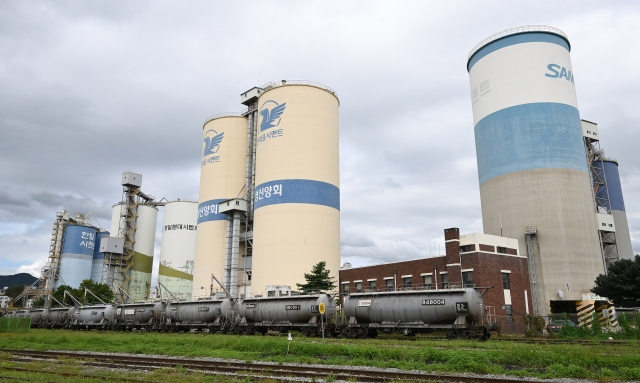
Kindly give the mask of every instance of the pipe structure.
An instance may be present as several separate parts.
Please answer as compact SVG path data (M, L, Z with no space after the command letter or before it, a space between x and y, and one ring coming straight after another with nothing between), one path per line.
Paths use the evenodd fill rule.
M242 216L242 212L238 211L234 211L233 216L232 244L231 264L230 273L230 294L233 298L237 298L238 274L239 252L240 224Z
M231 279L231 273L232 253L233 231L233 220L231 216L228 216L227 221L227 233L226 240L227 238L226 247L225 267L224 284L225 288L228 290L230 289Z
M248 202L247 206L249 211L251 210L252 201L251 196L250 189L252 185L253 171L253 132L254 114L253 112L248 115L247 143L247 156L246 173L246 177L245 188L246 198Z

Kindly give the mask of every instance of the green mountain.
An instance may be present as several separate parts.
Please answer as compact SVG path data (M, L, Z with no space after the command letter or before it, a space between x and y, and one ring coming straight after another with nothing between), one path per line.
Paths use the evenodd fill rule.
M0 275L0 289L7 287L11 287L15 285L25 285L30 286L37 278L27 273L20 273L13 275Z

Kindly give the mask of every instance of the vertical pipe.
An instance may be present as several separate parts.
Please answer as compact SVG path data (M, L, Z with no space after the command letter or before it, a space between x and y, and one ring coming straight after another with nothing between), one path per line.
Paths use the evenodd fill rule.
M251 209L252 202L250 188L251 190L253 171L252 173L253 159L253 127L254 115L252 111L248 116L247 143L247 154L246 175L245 190L246 194L246 198L248 202L247 210Z
M253 112L253 122L254 120L253 128L252 151L252 157L251 182L253 186L251 188L251 204L248 208L248 214L250 222L253 218L254 209L255 187L256 160L256 146L257 128L258 124L257 115L258 111L257 110Z
M238 275L239 251L239 246L240 224L242 213L239 211L234 211L233 215L232 242L231 269L230 267L230 287L229 291L232 297L235 298L237 297Z
M226 255L224 268L225 272L224 279L224 285L225 289L229 290L231 281L231 265L232 251L233 229L233 221L230 215L227 220L227 233L226 240L227 238L226 247Z

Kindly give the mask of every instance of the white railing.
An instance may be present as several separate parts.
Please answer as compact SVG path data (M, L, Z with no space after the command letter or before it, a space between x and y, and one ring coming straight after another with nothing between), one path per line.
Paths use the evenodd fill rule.
M266 90L277 87L288 85L308 85L317 87L325 90L333 94L338 97L337 93L331 88L323 84L311 81L303 80L281 80L283 81L269 82L260 87L266 91Z
M541 31L539 32L548 32L556 34L561 36L568 40L568 38L564 32L557 28L549 26L539 25L529 25L525 26L512 28L502 31L490 36L483 40L472 49L468 57L468 60L481 48L491 42L499 39L503 37L520 33Z
M227 112L225 113L221 113L213 115L207 118L204 123L205 124L214 119L224 117L235 116L239 117L243 115L242 114L241 112Z

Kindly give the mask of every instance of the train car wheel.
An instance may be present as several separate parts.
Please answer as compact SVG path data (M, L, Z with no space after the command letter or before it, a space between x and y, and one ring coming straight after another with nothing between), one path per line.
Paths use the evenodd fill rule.
M379 331L376 329L369 329L368 332L368 337L373 338L375 338L379 335Z
M358 339L366 339L368 337L368 333L367 329L358 329L357 336Z
M403 335L407 336L411 336L415 335L413 330L411 329L403 329L402 332Z
M452 340L457 338L455 331L451 330L447 330L449 331L446 331L446 337L448 340Z

